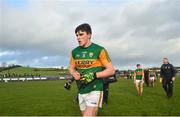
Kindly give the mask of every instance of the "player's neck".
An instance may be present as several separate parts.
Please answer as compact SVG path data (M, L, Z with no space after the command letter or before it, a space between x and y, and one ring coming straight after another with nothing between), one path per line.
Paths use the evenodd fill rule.
M92 43L90 40L82 47L86 48L89 47Z

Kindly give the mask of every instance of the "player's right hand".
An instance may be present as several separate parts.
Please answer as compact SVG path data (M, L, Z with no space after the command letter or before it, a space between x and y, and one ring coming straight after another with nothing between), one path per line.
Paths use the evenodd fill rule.
M80 72L79 74L76 70L72 75L73 76L75 80L80 80Z
M96 75L96 73L89 73L81 75L80 80L83 84L87 84L91 82L97 78Z

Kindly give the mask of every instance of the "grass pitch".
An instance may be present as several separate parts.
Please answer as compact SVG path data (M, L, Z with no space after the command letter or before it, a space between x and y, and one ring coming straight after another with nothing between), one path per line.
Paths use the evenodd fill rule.
M24 115L42 116L46 115L51 116L49 115L60 116L76 116L80 115L79 107L78 104L74 103L73 100L77 92L76 87L74 83L70 91L64 90L63 86L65 82L64 80L60 81L38 81L20 82L16 82L0 83L0 115L7 116L15 115L19 116ZM134 115L141 116L150 115L148 116L155 115L180 115L180 77L175 80L174 86L174 95L171 99L167 99L160 83L156 82L156 87L144 87L144 92L142 97L137 96L136 91L133 84L133 80L119 79L118 82L110 84L109 101L108 105L103 105L103 108L99 110L98 115L105 116L129 115L130 116Z

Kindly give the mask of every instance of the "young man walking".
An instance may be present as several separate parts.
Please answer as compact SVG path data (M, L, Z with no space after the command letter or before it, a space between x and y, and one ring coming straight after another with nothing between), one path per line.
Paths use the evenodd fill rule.
M140 64L137 64L137 68L134 73L134 83L139 96L142 96L143 91L144 77L144 73L143 69L142 69Z
M101 78L105 78L114 74L116 72L115 71L108 54L105 48L96 44L91 42L91 37L92 33L91 28L89 24L84 23L84 24L79 25L75 30L75 32L79 46L76 48L72 50L70 64L69 70L71 75L73 76L77 83L78 87L79 94L78 95L80 109L83 116L96 116L99 108L102 106L103 88L103 79Z

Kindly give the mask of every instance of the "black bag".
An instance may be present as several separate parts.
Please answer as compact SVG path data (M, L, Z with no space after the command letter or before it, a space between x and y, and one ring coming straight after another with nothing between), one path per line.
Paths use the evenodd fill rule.
M104 84L109 83L117 82L117 78L115 74L114 75L103 79L104 83Z

